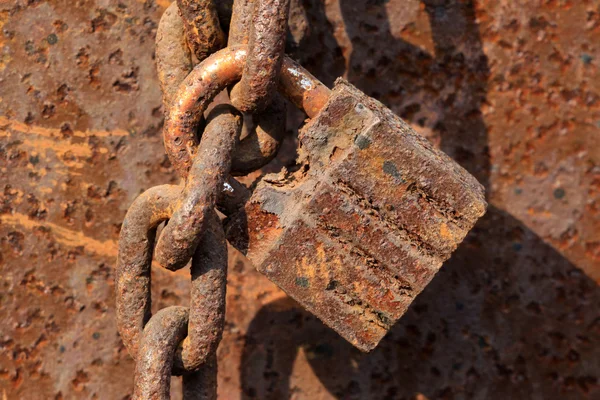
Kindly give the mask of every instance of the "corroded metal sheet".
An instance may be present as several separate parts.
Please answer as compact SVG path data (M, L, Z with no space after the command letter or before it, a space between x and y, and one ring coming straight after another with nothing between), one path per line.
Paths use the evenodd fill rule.
M366 96L344 80L338 80L326 107L302 129L299 135L303 165L294 175L266 176L256 189L239 223L248 225L247 255L257 268L291 296L357 347L365 351L372 350L429 282L486 209L483 186L463 168L437 149L379 102Z

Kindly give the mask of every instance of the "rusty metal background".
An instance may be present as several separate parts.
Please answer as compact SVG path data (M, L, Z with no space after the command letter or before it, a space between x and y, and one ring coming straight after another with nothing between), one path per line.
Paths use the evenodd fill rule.
M363 355L299 307L235 255L229 267L226 324L219 352L219 397L226 399L447 399L474 398L591 399L600 397L600 215L600 81L599 77L600 9L598 1L530 1L304 0L291 3L292 51L309 70L329 85L341 74L369 95L381 100L485 183L491 206L486 216L375 351ZM153 56L157 23L168 1L81 0L76 4L62 1L18 0L0 4L0 179L2 183L0 225L0 395L8 399L126 399L132 392L133 364L117 334L114 313L114 268L118 233L127 207L145 188L179 179L165 157L160 137L163 115ZM189 273L153 270L153 309L188 303ZM276 166L294 164L294 138L290 135L283 144ZM290 128L303 118L291 113ZM172 387L177 394L181 383L175 378Z

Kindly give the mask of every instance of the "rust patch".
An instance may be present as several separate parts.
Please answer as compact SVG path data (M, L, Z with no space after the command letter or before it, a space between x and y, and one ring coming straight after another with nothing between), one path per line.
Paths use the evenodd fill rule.
M85 251L95 255L112 257L116 257L118 250L117 242L111 240L105 241L96 240L92 237L85 236L81 231L74 231L56 224L48 222L39 222L31 220L29 216L23 214L16 213L0 215L0 221L4 224L15 226L19 226L30 231L40 228L49 230L54 236L57 242L72 249L81 248Z

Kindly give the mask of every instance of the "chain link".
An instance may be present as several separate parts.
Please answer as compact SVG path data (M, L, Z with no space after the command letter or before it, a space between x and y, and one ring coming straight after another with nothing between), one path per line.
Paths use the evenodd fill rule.
M170 110L166 118L163 133L165 148L172 163L179 169L181 174L185 174L191 165L198 143L198 139L195 134L201 122L201 116L210 103L219 92L240 79L247 54L247 46L230 46L215 53L200 64L186 77L177 94L177 101ZM286 96L295 105L306 112L309 117L316 115L321 108L325 105L329 97L330 90L296 62L285 56L281 67L278 87L280 92Z
M270 103L277 89L278 80L285 49L285 42L288 24L289 0L256 0L253 7L252 20L248 35L248 55L240 82L234 87L231 93L232 104L244 112L256 112L265 109Z
M158 78L163 96L163 107L166 114L176 94L179 85L191 71L193 67L191 56L191 52L188 46L184 33L184 24L183 20L179 14L179 9L175 1L164 12L158 26L156 38L156 62Z
M204 132L195 155L182 196L181 203L170 219L168 224L163 230L157 244L155 257L159 264L170 270L176 270L184 267L192 256L201 234L204 230L206 216L209 210L214 209L219 191L223 188L224 181L231 168L232 156L242 128L242 117L233 107L224 104L214 108L211 113L212 117Z

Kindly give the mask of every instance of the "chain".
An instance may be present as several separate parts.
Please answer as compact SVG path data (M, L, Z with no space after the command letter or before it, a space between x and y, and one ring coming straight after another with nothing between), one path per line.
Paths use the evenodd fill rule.
M188 180L183 188L175 186L163 186L151 189L137 199L128 212L122 228L117 266L117 313L119 330L126 346L136 361L134 399L169 399L171 374L183 375L185 399L216 399L216 349L221 339L224 321L227 250L223 229L214 209L218 194L229 171L231 154L241 130L241 116L230 107L222 107L214 110L206 127L199 156L215 148L218 160L196 157ZM175 99L178 86L193 67L191 53L187 44L193 44L194 54L200 61L223 44L222 33L211 1L202 3L205 11L198 16L206 18L182 19L179 14L190 15L191 2L181 1L179 6L174 3L167 9L161 20L157 34L157 68L163 96L163 105L167 113ZM186 206L200 199L205 207L195 208L191 226L202 231L192 250L190 307L168 307L151 316L150 269L157 225L164 220L178 220ZM221 209L232 210L237 206L230 205L236 196L220 195ZM229 179L234 194L244 193L237 181Z
M177 0L164 13L157 32L156 51L157 67L165 111L164 142L166 151L176 171L186 182L182 185L164 185L151 188L138 197L129 209L122 226L116 272L117 325L124 344L136 362L134 399L169 399L171 375L182 375L184 399L216 399L217 364L216 350L221 339L224 325L227 264L227 242L216 208L228 215L236 211L249 197L248 190L230 175L244 174L262 167L277 154L285 128L285 102L275 91L276 87L310 116L322 108L330 91L283 53L290 0L234 0L227 48L220 50L224 43L224 35L219 24L219 16L213 0ZM153 256L156 262L169 270L178 270L191 262L191 302L189 307L172 306L151 314L151 267ZM224 104L214 107L205 122L203 115L216 94L238 82L241 77L241 82L232 89L232 102L250 114L243 115L234 107ZM158 225L166 221L165 225L154 248ZM267 28L272 19L277 22L275 28ZM264 78L257 71L262 69L267 72ZM194 67L193 57L201 63Z
M185 266L193 254L199 238L204 229L206 216L215 206L219 189L223 187L224 180L231 167L232 154L241 131L241 117L233 107L225 105L221 105L212 110L211 115L217 114L213 120L207 125L190 170L180 206L171 217L168 225L164 228L157 244L155 257L160 264L170 270L176 270Z

